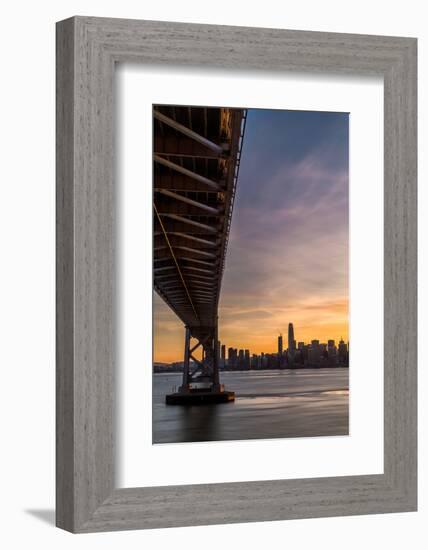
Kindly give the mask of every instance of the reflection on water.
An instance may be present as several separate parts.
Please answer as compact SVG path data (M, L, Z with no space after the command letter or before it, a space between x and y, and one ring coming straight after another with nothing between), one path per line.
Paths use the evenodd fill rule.
M153 379L153 443L190 442L273 438L348 435L348 412L349 394L348 369L334 368L336 369L316 369L273 371L227 372L220 376L227 389L236 391L236 401L231 403L189 407L165 406L165 395L181 382L181 374L154 374Z

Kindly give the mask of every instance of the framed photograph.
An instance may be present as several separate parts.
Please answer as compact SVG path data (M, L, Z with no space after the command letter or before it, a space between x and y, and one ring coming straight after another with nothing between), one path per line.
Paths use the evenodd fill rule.
M79 17L57 23L57 526L73 532L87 532L412 511L417 508L416 191L416 38L406 38Z
M153 443L187 442L348 435L348 147L348 113L241 108L155 105L153 111L154 143L154 241L153 246L154 302ZM234 402L233 407L198 406ZM193 141L205 147L194 151ZM183 412L167 405L187 407ZM222 342L239 343L237 348Z

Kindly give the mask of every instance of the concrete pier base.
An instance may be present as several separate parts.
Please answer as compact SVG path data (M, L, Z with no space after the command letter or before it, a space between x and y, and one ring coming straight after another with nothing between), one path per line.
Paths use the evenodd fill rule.
M191 390L186 392L178 392L166 395L165 401L167 405L178 405L187 406L211 404L233 402L235 399L235 392L231 391L209 391Z

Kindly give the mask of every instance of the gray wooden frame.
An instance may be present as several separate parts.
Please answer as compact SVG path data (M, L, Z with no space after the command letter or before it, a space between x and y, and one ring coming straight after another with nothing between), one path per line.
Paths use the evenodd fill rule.
M84 532L289 519L294 518L414 511L417 505L416 338L416 39L130 20L76 17L57 23L57 503L57 526L75 532ZM382 75L384 79L384 217L385 223L384 314L385 356L384 373L384 473L377 475L120 489L114 487L114 364L115 214L113 101L115 62L213 67L277 72L300 71Z

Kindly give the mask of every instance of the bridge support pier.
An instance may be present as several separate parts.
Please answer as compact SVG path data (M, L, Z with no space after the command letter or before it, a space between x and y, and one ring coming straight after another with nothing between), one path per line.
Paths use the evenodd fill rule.
M192 334L190 327L185 326L185 339L182 384L177 392L166 396L166 404L175 405L194 405L220 403L234 401L235 397L234 392L226 391L223 384L220 384L219 363L218 322L214 327L210 327L194 329ZM195 359L193 353L202 345L202 360ZM191 341L192 337L196 339L197 343L192 348ZM190 360L197 366L191 371Z
M183 378L181 387L182 391L189 391L190 363L190 339L191 339L189 327L185 326L185 344L184 351L183 374Z

